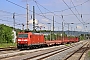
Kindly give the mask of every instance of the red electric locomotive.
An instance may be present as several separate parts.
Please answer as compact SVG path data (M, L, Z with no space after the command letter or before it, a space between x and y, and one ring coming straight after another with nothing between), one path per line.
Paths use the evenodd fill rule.
M44 35L43 34L35 33L28 32L26 33L18 33L17 42L17 48L20 48L18 49L22 48L35 47L45 45Z
M51 40L49 40L45 41L44 36L44 35L39 33L25 32L21 32L23 33L18 33L17 42L17 47L18 49L27 48L32 48L33 47L34 48L46 46L54 45L67 43L78 42L80 40L76 37L72 37L72 38L65 37L61 39Z

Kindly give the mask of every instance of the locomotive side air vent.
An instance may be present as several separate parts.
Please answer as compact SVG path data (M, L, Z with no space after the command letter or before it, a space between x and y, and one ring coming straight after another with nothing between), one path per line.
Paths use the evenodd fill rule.
M41 33L34 33L32 34L39 35L44 35Z
M25 30L25 33L31 32L32 31Z

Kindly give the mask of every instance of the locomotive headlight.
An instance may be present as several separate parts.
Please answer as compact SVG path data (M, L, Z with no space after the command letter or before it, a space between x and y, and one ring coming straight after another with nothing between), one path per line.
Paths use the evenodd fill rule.
M26 41L27 41L27 39L23 40Z
M18 39L18 41L21 41L21 39Z

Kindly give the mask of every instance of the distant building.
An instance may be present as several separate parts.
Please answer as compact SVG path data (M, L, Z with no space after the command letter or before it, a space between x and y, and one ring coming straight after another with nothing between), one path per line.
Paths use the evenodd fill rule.
M65 34L67 34L67 36L80 36L82 34L90 34L89 32L76 31L64 31ZM62 31L54 31L54 35L55 34L59 33L62 34ZM43 33L45 35L49 35L51 33L49 32L40 32Z
M12 33L13 31L13 37L14 35L13 40L14 44L16 41L16 31L13 30Z

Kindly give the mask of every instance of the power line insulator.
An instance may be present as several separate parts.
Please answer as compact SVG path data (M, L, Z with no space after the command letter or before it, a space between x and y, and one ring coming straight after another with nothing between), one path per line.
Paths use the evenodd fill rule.
M82 19L82 15L81 13L81 17Z

